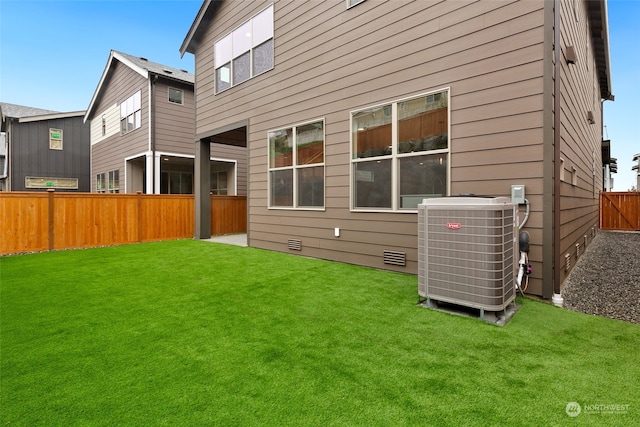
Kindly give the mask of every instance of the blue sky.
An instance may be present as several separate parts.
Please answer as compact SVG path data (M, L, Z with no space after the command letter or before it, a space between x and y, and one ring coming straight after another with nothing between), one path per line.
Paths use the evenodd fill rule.
M148 0L108 1L98 0L62 1L0 0L0 101L59 111L79 111L87 108L106 64L111 49L147 58L152 61L193 72L194 58L189 53L180 59L179 49L202 3L200 0ZM633 154L640 153L640 82L640 0L609 0L610 47L613 91L616 102L605 102L605 115L606 135L612 140L612 156L618 158L618 172L614 177L614 191L625 191L635 184L635 173L631 171Z

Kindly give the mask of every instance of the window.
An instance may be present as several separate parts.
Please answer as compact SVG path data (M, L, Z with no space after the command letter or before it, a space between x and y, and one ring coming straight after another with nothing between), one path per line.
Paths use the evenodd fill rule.
M105 175L106 174L102 173L96 175L96 191L99 193L104 193L105 191Z
M168 89L168 100L169 102L182 105L183 103L183 90L170 87Z
M119 193L119 170L108 171L108 192L111 193Z
M63 150L63 130L50 128L49 131L49 148L53 150Z
M366 0L347 0L347 8L349 8L361 3L365 1Z
M121 135L123 135L141 127L141 92L139 91L120 104Z
M169 171L161 173L161 187L160 192L163 194L193 194L193 177L192 173Z
M324 208L324 120L316 121L274 131L268 132L269 148L269 207L315 209Z
M213 195L228 195L227 172L225 171L218 172L211 172L210 189L210 193Z
M449 126L449 89L352 112L351 117L352 209L357 210L415 210L423 198L446 196L448 192Z
M235 85L239 84L273 68L274 64L274 18L273 5L266 9L215 43L214 52L216 91L221 92Z

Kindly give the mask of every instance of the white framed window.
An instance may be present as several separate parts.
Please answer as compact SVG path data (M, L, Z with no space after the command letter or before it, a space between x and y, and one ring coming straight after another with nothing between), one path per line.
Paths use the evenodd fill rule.
M214 44L214 61L216 88L216 94L274 68L274 6L271 5L248 21L244 23Z
M123 135L141 127L141 91L139 91L120 104L121 135Z
M99 193L105 193L106 189L105 182L105 173L101 173L96 175L96 191Z
M59 129L49 128L49 148L53 150L63 150L63 130Z
M268 132L269 156L269 208L309 209L324 209L324 188L325 176L324 143L325 139L324 124L324 118Z
M449 115L449 88L351 112L351 210L372 211L414 211L424 198L447 196L449 192Z
M169 87L168 88L168 101L171 103L180 104L178 105L183 105L183 94L184 94L183 90L175 88Z
M111 193L119 193L119 170L108 171L108 192Z

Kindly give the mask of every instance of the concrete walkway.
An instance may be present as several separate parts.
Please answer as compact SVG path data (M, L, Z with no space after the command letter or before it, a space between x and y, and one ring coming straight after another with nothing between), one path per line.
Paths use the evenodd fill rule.
M217 243L227 244L239 246L247 247L247 234L233 234L231 235L213 236L209 239L203 239L201 240Z

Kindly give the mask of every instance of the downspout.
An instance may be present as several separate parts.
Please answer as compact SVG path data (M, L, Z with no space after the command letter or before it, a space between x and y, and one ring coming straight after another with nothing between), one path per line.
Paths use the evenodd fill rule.
M561 270L561 241L560 237L561 215L560 209L561 199L560 195L561 185L560 179L561 155L561 97L560 93L561 89L561 29L560 0L555 0L554 3L554 102L554 157L553 220L553 294L560 294Z
M155 113L155 86L158 76L154 74L150 80L150 91L149 98L150 96L149 107L149 129L151 141L152 163L152 177L151 194L156 194L156 156Z

